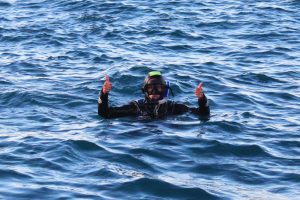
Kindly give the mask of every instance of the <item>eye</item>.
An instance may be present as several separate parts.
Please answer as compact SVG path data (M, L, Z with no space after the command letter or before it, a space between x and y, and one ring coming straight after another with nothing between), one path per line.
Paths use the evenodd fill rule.
M146 89L147 89L147 91L151 92L154 88L154 86L152 85L148 85Z
M160 93L161 92L164 90L164 86L162 85L157 85L157 89Z

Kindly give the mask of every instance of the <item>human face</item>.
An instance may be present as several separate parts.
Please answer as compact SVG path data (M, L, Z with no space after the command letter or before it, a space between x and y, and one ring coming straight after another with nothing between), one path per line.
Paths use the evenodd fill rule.
M145 88L146 91L148 95L148 98L152 101L156 101L161 99L161 98L164 94L165 90L165 86L161 84L148 84Z

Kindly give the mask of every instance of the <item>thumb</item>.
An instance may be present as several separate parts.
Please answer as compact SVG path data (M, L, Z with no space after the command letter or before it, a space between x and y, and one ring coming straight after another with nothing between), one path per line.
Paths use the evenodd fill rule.
M105 82L110 82L109 76L107 74L105 77Z
M198 88L202 88L203 83L201 81L200 84L196 87Z

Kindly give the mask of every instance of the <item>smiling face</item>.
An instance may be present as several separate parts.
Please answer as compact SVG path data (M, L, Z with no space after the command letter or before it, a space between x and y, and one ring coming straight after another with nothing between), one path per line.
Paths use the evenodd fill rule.
M150 100L153 101L161 100L164 96L166 88L165 85L161 84L161 83L154 79L150 79L148 84L145 87L145 92L147 93Z
M158 101L163 99L165 96L166 92L168 88L167 87L166 82L164 78L159 72L159 74L151 75L149 72L149 75L145 78L143 87L142 89L146 99L147 100L153 103L157 103Z

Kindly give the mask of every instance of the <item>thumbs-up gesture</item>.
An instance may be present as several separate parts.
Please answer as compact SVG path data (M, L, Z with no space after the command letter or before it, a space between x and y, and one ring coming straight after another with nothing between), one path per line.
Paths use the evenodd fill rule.
M195 91L195 95L200 99L204 97L202 96L204 96L202 87L203 83L202 82L196 87Z
M105 77L105 82L104 82L102 90L104 94L105 94L109 93L112 87L112 83L110 82L109 77L107 74Z

